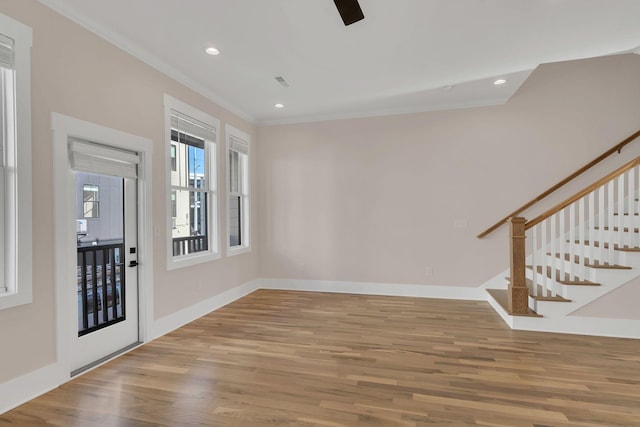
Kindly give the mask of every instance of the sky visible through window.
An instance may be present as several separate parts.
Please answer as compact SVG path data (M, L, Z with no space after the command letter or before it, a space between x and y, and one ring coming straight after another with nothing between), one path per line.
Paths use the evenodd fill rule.
M189 178L194 178L200 176L200 177L204 176L205 166L205 150L200 148L189 145L188 148L189 176Z

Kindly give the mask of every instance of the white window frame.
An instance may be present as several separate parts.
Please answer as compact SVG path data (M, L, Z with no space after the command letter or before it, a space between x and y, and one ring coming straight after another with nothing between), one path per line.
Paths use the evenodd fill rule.
M166 224L165 228L166 238L166 270L172 270L215 260L220 258L220 242L218 172L218 145L217 140L220 127L219 120L166 94L164 94L165 119L165 174ZM172 171L171 162L171 116L172 110L201 122L214 129L216 134L216 141L205 141L205 155L208 159L208 163L205 169L205 174L209 184L209 188L207 200L208 218L207 230L208 238L208 250L180 256L173 256L172 233L173 226L171 198L172 190L171 175Z
M226 212L226 252L227 256L239 255L245 253L251 252L251 158L251 144L250 137L247 133L243 132L232 126L227 124L225 127L225 132L226 148L225 152L226 170ZM237 246L231 246L230 237L231 227L229 211L230 209L229 200L231 195L230 190L230 167L229 154L232 149L234 139L240 141L246 145L247 153L247 159L244 179L246 183L244 187L244 193L237 194L242 197L241 207L242 237L242 244Z
M0 169L1 176L0 181L0 211L0 242L4 243L0 255L0 309L8 308L31 303L33 299L32 280L33 253L32 230L32 189L31 154L31 66L32 28L4 15L0 14L0 33L13 40L13 95L14 105L8 109L7 120L1 119L8 126L2 126L4 143L1 152L3 159Z

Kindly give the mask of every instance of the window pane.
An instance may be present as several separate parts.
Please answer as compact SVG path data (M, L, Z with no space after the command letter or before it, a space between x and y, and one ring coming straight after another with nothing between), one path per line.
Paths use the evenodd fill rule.
M206 165L204 144L203 140L172 130L172 140L177 142L176 147L176 174L171 174L171 185L174 186L198 188L205 188L205 175ZM173 156L172 158L172 169L173 167Z
M96 185L92 185L85 184L83 187L83 218L99 218L99 187Z
M174 190L172 190L171 195L171 209L172 213L171 215L175 220L175 218L177 215L176 191Z
M240 166L239 161L239 153L233 150L229 150L229 175L230 193L238 193L240 188L239 187L239 170Z
M175 222L172 229L173 247L173 255L176 256L208 250L207 207L207 193L201 191L175 190Z
M239 182L240 180L239 187L239 192L244 195L248 194L249 190L248 185L249 184L248 179L248 155L244 154L239 154Z
M177 169L177 160L176 156L177 150L177 146L172 144L170 149L171 167L172 171L176 171Z
M238 246L242 245L242 213L241 196L229 196L229 247Z

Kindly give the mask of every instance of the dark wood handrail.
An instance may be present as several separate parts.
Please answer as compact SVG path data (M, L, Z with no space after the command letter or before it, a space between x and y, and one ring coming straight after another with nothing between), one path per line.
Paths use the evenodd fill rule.
M619 168L577 193L535 218L526 222L525 231L548 218L568 206L622 174L634 167L640 165L640 157L638 157Z
M620 153L622 148L640 136L640 129L619 143L579 169L542 193L516 210L509 214L493 225L481 233L477 235L477 238L482 239L506 223L509 218L514 217L521 213L560 188L575 178L616 152Z

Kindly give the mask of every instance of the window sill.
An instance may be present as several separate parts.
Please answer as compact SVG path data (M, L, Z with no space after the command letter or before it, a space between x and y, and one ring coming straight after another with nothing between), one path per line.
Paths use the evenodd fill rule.
M32 303L32 296L30 292L23 291L18 293L0 292L0 310L11 308Z
M247 253L251 252L251 247L249 246L239 246L237 247L227 247L226 252L227 257L244 254Z
M177 257L170 257L167 261L167 271L169 271L191 266L212 261L220 259L221 257L220 253L204 252L206 253L197 253L192 255L188 255L176 258Z

